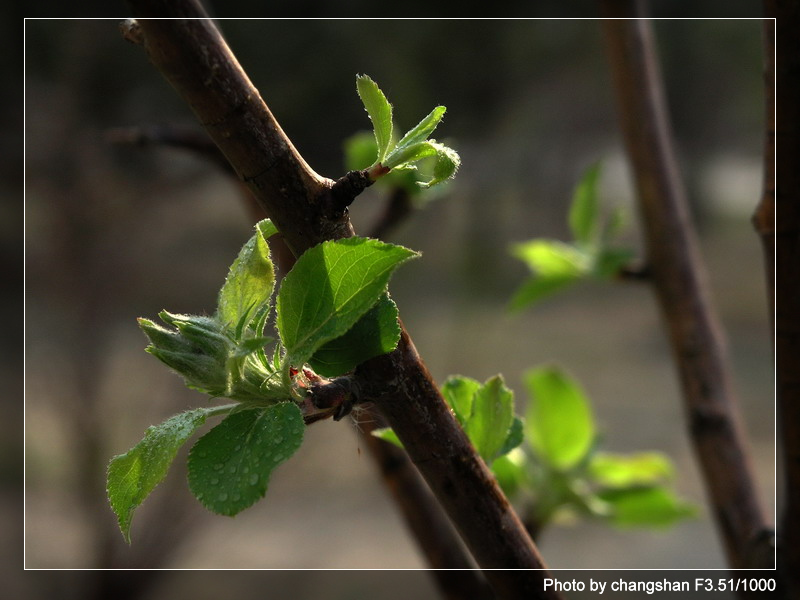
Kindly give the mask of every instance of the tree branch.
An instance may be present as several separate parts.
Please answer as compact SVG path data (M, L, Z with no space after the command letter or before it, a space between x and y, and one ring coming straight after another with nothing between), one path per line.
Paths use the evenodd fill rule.
M795 2L784 0L769 0L765 2L765 16L777 19L765 23L767 61L772 61L775 50L775 84L780 93L775 97L767 94L767 111L777 111L767 123L775 128L773 132L767 131L766 160L774 159L777 181L769 188L769 179L765 178L765 192L762 202L766 215L762 218L760 206L757 221L764 244L766 260L774 260L775 291L774 322L777 399L784 467L784 502L779 541L779 567L784 574L788 597L800 596L800 521L797 516L800 509L800 288L797 283L800 278L800 180L798 148L800 141L800 44L797 33L800 22L800 6ZM770 200L774 213L779 217L776 222L770 219L769 210ZM776 245L771 247L770 233ZM768 263L768 275L773 274ZM771 73L766 73L769 84Z
M602 22L613 74L622 129L635 176L648 259L658 300L669 335L674 360L679 372L690 433L730 565L735 568L773 567L773 556L770 529L759 503L733 393L720 328L708 298L705 276L676 161L649 20L610 20ZM628 0L621 2L605 1L604 9L617 16L621 6L627 16L642 17L641 3Z
M129 0L143 33L145 48L150 59L185 100L273 220L296 256L321 241L354 235L346 210L337 216L330 192L332 182L315 174L294 149L211 22L197 17L206 17L194 0ZM543 561L485 464L480 459L445 404L433 380L417 354L407 333L403 331L398 348L390 354L372 360L358 369L359 385L368 392L403 442L411 457L481 567L494 569L543 568ZM485 575L501 598L558 598L558 594L543 591L544 571L516 572L492 570ZM158 20L177 16L179 20Z
M443 596L449 600L491 600L495 595L464 549L453 527L404 451L373 436L370 432L387 425L380 414L370 403L359 405L357 421L359 435L376 464L387 489L394 499L403 518L424 555ZM195 152L212 162L221 166L226 173L235 175L230 165L210 138L195 131L169 126L150 126L110 130L107 137L115 143L167 145ZM307 423L333 416L345 400L340 384L328 389L324 380L320 379L310 388L314 397L309 397L304 413ZM277 269L282 273L287 273L295 263L295 259L284 243L279 234L268 240ZM256 222L267 216L249 191L242 185L242 198L248 211ZM394 218L380 217L370 237L383 237L374 234L376 230L386 231L411 212L410 203L406 202L408 209ZM397 188L393 197L399 192L409 198L402 188Z

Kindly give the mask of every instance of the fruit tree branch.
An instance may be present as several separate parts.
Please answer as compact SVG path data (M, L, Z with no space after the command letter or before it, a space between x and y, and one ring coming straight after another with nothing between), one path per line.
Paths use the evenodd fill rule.
M245 181L283 235L295 255L323 241L354 235L346 210L338 210L330 192L333 182L316 174L297 153L214 26L195 0L128 0L141 29L142 42L151 61L189 105L240 176ZM403 442L409 454L481 567L491 569L544 568L542 558L492 476L451 414L407 334L404 330L396 351L370 361L357 370L360 382ZM500 598L557 598L558 594L543 591L544 571L516 572L490 569L485 573Z

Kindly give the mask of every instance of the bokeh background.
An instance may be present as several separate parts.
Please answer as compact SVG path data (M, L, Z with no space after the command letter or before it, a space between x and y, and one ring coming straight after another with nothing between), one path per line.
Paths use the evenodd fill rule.
M26 21L26 216L25 562L26 568L421 568L425 566L359 443L353 422L322 422L309 428L303 448L274 474L265 499L233 519L210 515L189 495L181 452L167 479L136 513L131 548L123 543L104 495L105 465L138 441L146 427L205 400L147 354L134 318L162 310L201 313L212 310L228 265L250 233L252 219L237 182L206 159L177 149L111 144L110 128L159 124L195 127L192 114L145 58L142 49L122 40L115 20ZM459 150L464 164L455 181L400 226L388 240L420 250L424 257L398 271L390 287L410 333L437 382L456 372L482 380L500 371L517 394L519 413L527 402L519 378L526 368L555 361L578 378L591 398L609 451L665 451L677 464L677 490L704 507L702 484L687 440L677 383L652 293L641 284L592 284L575 289L516 316L507 311L509 298L528 273L508 252L509 243L537 237L567 238L566 213L572 187L590 162L603 161L601 197L606 207L629 206L628 244L639 247L631 184L617 126L599 24L594 20L439 21L311 20L254 21L224 20L220 25L237 57L296 146L316 171L334 179L342 174L342 140L370 125L355 92L354 74L367 72L385 89L401 127L411 127L437 103L449 108L437 135ZM774 412L770 338L760 246L749 220L760 193L763 114L761 24L758 20L658 20L655 25L680 157L717 307L726 333L762 500L774 516ZM539 543L548 564L557 568L715 568L725 566L710 514L703 507L698 518L665 531L617 531L585 521L546 530ZM74 588L76 597L171 597L178 575L147 571L125 580L89 570ZM359 197L351 211L357 230L368 231L387 199L376 186ZM316 586L308 580L306 597L358 597L352 589ZM428 598L433 589L427 574L418 573L404 593Z

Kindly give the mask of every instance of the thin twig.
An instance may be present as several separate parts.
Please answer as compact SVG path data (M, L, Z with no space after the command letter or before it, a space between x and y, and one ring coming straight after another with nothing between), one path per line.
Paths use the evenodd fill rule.
M777 111L773 117L774 133L767 132L767 155L775 151L774 157L777 180L771 191L774 196L774 209L778 221L769 221L769 214L758 222L773 228L775 280L775 354L778 409L784 466L784 504L779 533L779 568L784 575L788 598L800 597L800 479L800 284L800 173L798 151L800 139L800 43L797 33L800 22L800 5L788 0L770 0L765 3L765 16L777 19L765 23L768 60L774 59L768 41L775 43L775 83L778 93L773 106L767 94L768 109ZM765 184L765 202L769 202L770 191ZM770 250L768 236L764 241L765 252ZM774 148L769 147L770 140L774 141Z
M194 0L129 0L144 34L144 45L150 59L190 106L242 179L246 181L296 255L321 241L354 235L346 210L341 216L329 214L331 181L314 173L290 143L210 20L202 19L204 11ZM448 409L405 330L396 351L370 361L358 370L360 386L371 396L406 447L409 454L481 567L493 569L544 568L543 560L489 471ZM521 573L492 569L485 574L500 598L557 598L561 595L544 589L545 571ZM175 20L159 20L165 17L179 17Z
M615 84L620 119L628 153L635 175L649 265L682 386L690 433L730 565L735 568L773 567L770 528L759 502L730 379L728 362L719 326L708 298L705 275L676 162L649 20L610 20L602 22ZM628 16L642 17L640 2L604 2L611 15L623 6Z

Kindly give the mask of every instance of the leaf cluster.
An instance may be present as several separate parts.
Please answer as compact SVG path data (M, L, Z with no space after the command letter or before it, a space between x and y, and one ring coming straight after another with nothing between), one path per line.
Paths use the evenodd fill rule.
M601 170L599 164L595 164L587 169L574 191L568 214L568 224L573 237L571 242L540 238L512 245L510 254L526 263L533 275L516 291L511 301L511 309L518 310L527 307L554 293L587 279L608 280L614 278L624 266L630 262L634 255L631 249L617 246L615 241L623 225L623 212L617 209L605 222L601 217L598 200L598 186Z
M144 318L138 322L150 342L146 350L183 377L187 385L214 398L223 397L236 401L232 404L186 411L148 429L143 439L126 453L113 458L108 469L107 492L124 537L129 541L132 513L162 479L178 450L210 416L228 415L193 445L188 458L189 487L197 499L213 512L233 516L265 495L271 471L297 451L303 439L307 381L346 374L363 361L395 349L400 336L397 309L387 292L388 281L396 267L418 254L405 248L366 238L354 238L325 242L306 251L283 280L274 303L275 273L266 240L277 231L268 219L257 224L255 234L244 246L232 265L220 292L214 316L178 315L163 311L159 314L166 327ZM273 314L277 336L264 335ZM274 343L269 355L265 346Z
M588 399L579 384L564 371L556 367L546 366L528 370L522 377L530 399L525 416L524 438L526 443L493 463L493 469L501 485L508 494L526 503L529 521L541 527L566 514L580 515L599 519L619 527L664 527L695 514L695 507L675 495L671 487L674 469L669 459L659 452L642 452L631 454L619 454L600 451L595 419Z
M619 527L664 527L695 514L694 507L676 496L669 485L675 471L668 457L656 452L644 452L625 455L599 451L595 420L588 400L577 382L560 369L548 366L529 370L523 378L531 400L524 419L514 414L514 392L506 387L500 374L482 383L464 376L451 376L442 386L442 395L478 452L493 472L509 497L525 503L529 521L541 527L568 513L600 519ZM403 447L395 433L389 427L372 432L378 437Z
M385 95L374 81L366 75L361 75L356 78L357 91L372 123L375 141L376 156L368 171L378 174L385 170L392 172L416 169L415 163L428 158L433 159L432 176L426 181L414 180L419 187L427 188L452 178L460 166L460 157L453 149L433 139L428 139L442 119L446 111L446 106L437 106L413 128L397 139L394 134L393 110Z

